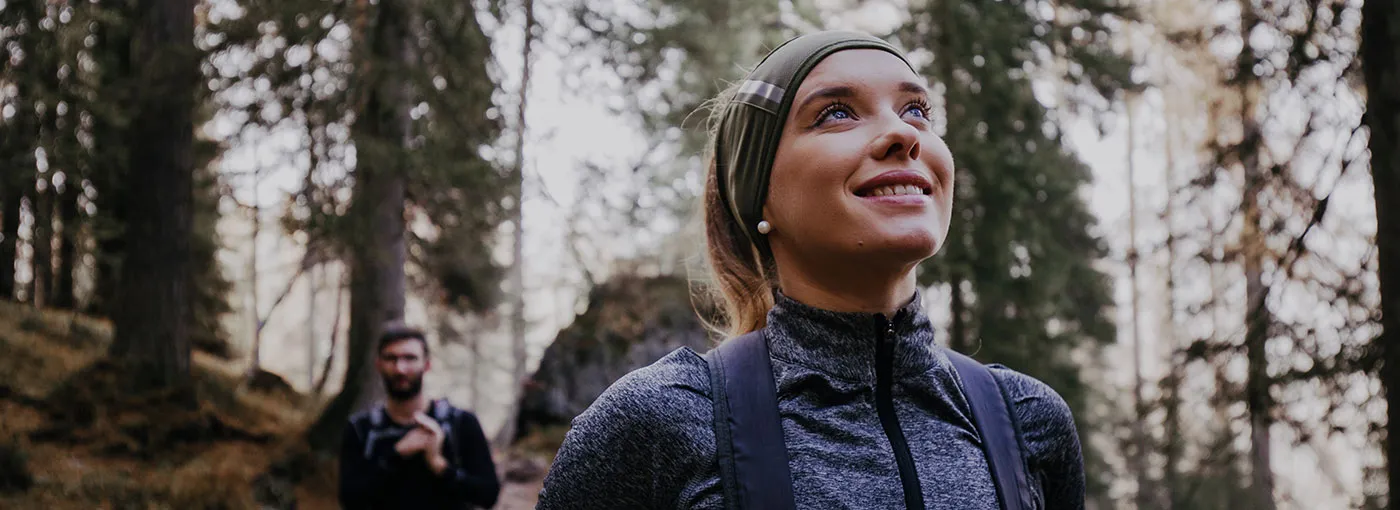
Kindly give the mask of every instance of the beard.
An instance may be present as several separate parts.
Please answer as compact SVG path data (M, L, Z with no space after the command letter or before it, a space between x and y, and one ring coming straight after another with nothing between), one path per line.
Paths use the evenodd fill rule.
M423 377L421 374L415 377L404 376L404 377L395 378L388 376L383 377L386 392L391 399L398 401L408 400L416 397L422 392L422 385ZM408 384L398 384L404 381Z

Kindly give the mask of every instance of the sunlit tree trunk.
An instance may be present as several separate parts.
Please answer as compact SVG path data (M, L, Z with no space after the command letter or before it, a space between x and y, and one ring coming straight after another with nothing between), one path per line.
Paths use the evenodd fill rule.
M1152 485L1148 473L1148 460L1149 446L1146 432L1148 411L1144 398L1144 379L1142 371L1143 340L1140 323L1140 295L1138 283L1139 253L1137 247L1136 188L1135 171L1136 138L1134 118L1136 102L1136 93L1128 93L1125 105L1127 124L1127 163L1129 231L1129 244L1126 257L1129 270L1131 302L1131 335L1133 363L1133 403L1135 420L1132 429L1132 444L1129 457L1132 473L1137 483L1136 499L1139 509L1152 506Z
M1172 109L1174 105L1169 94L1165 94L1163 116L1166 126L1164 188L1168 191L1164 209L1164 225L1167 230L1165 280L1166 316L1163 322L1164 342L1168 347L1168 373L1164 382L1163 406L1164 410L1164 439L1163 450L1164 460L1163 477L1167 507L1171 510L1184 510L1180 477L1180 466L1185 439L1181 427L1182 384L1184 376L1184 359L1178 356L1184 348L1178 335L1176 320L1176 281L1175 277L1176 249L1174 217L1176 149L1175 144L1177 127Z
M249 355L249 366L246 373L250 381L260 370L262 335L262 314L259 297L260 292L259 285L258 242L260 235L262 219L262 211L260 205L259 191L261 183L261 169L255 169L253 173L252 202L250 209L252 229L249 241L248 281L249 291L249 300L252 322L252 337Z
M1272 402L1266 348L1271 321L1267 304L1268 290L1263 281L1266 241L1262 223L1261 195L1267 186L1265 173L1260 163L1259 152L1263 150L1261 127L1257 118L1256 106L1258 102L1259 88L1253 68L1257 58L1247 37L1238 58L1236 81L1240 98L1240 111L1243 135L1238 147L1244 178L1244 187L1242 200L1243 226L1240 245L1242 252L1246 284L1245 343L1247 362L1245 397L1249 416L1251 436L1251 488L1255 509L1268 510L1276 507L1273 496L1274 478L1271 466L1271 448ZM1250 2L1241 1L1241 34L1251 34L1260 21Z
M512 294L511 317L510 322L512 350L512 381L519 394L513 399L515 403L507 416L507 420L497 438L498 444L508 444L514 440L519 403L527 374L526 325L524 314L524 281L523 217L525 154L524 147L526 140L526 110L531 73L531 51L534 38L533 32L535 25L534 0L524 0L525 23L524 28L524 42L522 52L522 77L518 97L516 150L513 173L515 180L515 196L513 224L513 257L510 272L510 286Z

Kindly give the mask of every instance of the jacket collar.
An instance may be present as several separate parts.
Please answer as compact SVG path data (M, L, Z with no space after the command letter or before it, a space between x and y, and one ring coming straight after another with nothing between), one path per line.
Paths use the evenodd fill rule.
M884 337L893 344L893 374L896 379L926 372L939 364L932 326L922 307L922 296L917 290L913 297L891 317L880 314L837 312L817 308L798 302L775 290L775 305L767 314L767 333L770 352L774 357L810 368L842 379L874 383L876 379L877 343Z

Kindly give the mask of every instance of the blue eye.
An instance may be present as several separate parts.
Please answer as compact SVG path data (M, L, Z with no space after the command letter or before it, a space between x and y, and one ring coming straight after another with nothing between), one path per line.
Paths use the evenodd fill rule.
M814 125L820 125L829 120L846 120L855 118L848 105L839 102L835 102L828 106L820 112Z
M930 116L929 108L926 102L920 100L909 104L906 108L904 113L907 114L913 112L918 114L918 117L924 120L929 120Z

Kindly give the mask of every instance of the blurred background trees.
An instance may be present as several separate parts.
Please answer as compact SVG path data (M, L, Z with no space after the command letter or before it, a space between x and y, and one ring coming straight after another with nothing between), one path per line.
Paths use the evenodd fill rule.
M1352 0L1211 0L607 1L403 0L160 1L16 0L0 2L0 294L12 313L66 312L69 339L88 316L112 321L100 352L64 369L75 374L104 357L123 363L124 385L195 389L186 409L209 405L208 371L227 366L234 399L280 387L299 398L278 434L312 450L333 451L344 419L381 396L371 362L377 329L385 320L405 320L431 330L436 366L428 388L477 411L511 456L546 450L610 380L679 346L705 343L697 320L710 304L679 290L685 281L704 285L697 216L708 101L783 39L820 28L862 29L905 48L936 94L937 128L956 155L958 184L949 244L918 273L941 344L1043 379L1064 396L1080 420L1094 508L1384 508L1397 481L1387 464L1395 373L1400 229L1392 203L1400 180L1400 18L1391 2ZM38 410L57 394L6 381L0 400ZM49 371L20 354L21 337L0 332L0 355Z

